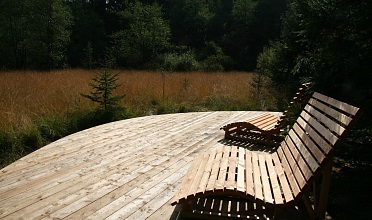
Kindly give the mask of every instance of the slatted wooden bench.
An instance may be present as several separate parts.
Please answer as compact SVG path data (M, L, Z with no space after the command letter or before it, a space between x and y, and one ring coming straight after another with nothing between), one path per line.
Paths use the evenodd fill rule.
M254 152L240 147L223 145L209 149L195 158L189 170L185 176L181 187L175 196L172 205L181 204L182 209L181 213L183 217L202 218L223 218L274 217L278 218L284 209L294 207L301 203L307 210L312 219L324 219L329 188L333 157L333 149L340 145L351 125L360 114L360 109L315 92L288 134L274 153Z
M293 107L295 103L306 104L307 101L306 94L307 89L310 87L310 83L303 83L299 88L289 105L287 110L280 116L268 113L259 116L246 121L240 122L236 122L225 125L220 129L225 131L225 139L233 140L237 140L255 143L269 145L274 146L279 145L283 138L279 134L281 129L285 128L289 120L288 119L289 115L288 114L289 110Z

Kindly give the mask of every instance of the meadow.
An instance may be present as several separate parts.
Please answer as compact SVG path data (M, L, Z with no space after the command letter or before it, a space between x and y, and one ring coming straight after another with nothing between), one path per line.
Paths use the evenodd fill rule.
M176 73L168 73L144 71L129 71L111 70L119 75L118 83L122 85L116 89L115 93L126 96L120 101L123 105L140 115L156 113L152 108L161 105L175 106L179 105L194 110L213 110L237 108L248 108L253 105L251 86L252 74L243 72L217 73L192 72ZM86 94L92 89L88 84L95 72L101 70L61 70L49 72L18 71L10 72L0 72L0 130L16 129L24 126L41 117L63 115L70 111L89 109L94 107L90 101L82 97L79 93Z
M89 84L92 78L98 70L71 69L73 70L59 70L46 72L26 71L6 71L0 72L0 167L12 162L20 157L64 136L95 125L90 123L95 119L90 115L96 107L91 101L81 96L81 94L88 94L92 89ZM245 72L178 72L174 73L166 72L144 71L109 70L113 73L118 73L118 83L122 85L115 90L116 95L125 95L119 104L125 108L125 112L117 119L122 119L147 115L195 111L228 110L251 110L256 108L255 96L252 87L253 74Z

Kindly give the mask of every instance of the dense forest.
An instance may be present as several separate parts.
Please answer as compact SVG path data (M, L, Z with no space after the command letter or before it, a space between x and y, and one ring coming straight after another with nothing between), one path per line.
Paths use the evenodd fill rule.
M292 92L300 81L313 81L316 89L369 110L372 102L371 76L372 58L372 27L372 3L368 0L314 0L308 1L292 0L131 0L1 0L0 5L0 70L29 69L46 70L66 68L96 68L100 67L173 71L223 71L234 70L253 71L264 76L268 76L278 88L290 88Z
M72 67L91 68L105 66L136 69L158 69L163 68L173 70L228 70L233 69L254 70L257 56L268 42L278 38L280 33L281 15L286 7L286 0L214 0L210 1L190 0L180 0L176 1L168 0L114 0L26 0L22 1L2 0L0 4L0 41L1 56L0 67L4 69L50 69Z

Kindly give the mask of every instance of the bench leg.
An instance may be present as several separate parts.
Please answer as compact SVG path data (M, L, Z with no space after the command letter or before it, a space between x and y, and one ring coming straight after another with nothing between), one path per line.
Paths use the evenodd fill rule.
M331 175L333 163L333 159L330 159L328 163L325 166L323 173L321 186L318 203L316 212L318 220L319 219L324 219L326 210L329 193L331 179Z

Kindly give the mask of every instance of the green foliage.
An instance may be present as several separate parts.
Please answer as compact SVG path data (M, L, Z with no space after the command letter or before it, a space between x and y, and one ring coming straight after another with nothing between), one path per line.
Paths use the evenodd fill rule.
M68 130L68 123L66 119L62 117L46 117L48 118L43 118L38 121L37 124L37 128L44 140L48 142L57 140L71 133Z
M59 68L64 66L67 60L66 53L66 48L69 42L70 33L69 29L72 21L71 13L64 0L28 0L20 1L2 0L0 3L0 53L1 55L0 64L12 68L27 68L42 69Z
M213 18L213 14L210 9L209 5L207 1L193 0L180 0L175 2L171 12L171 19L170 24L172 28L172 33L177 43L182 45L186 45L198 48L202 47L207 37L208 29L208 25L212 18Z
M114 74L110 72L105 69L103 72L97 72L95 76L92 79L93 82L89 83L92 89L91 94L80 94L84 97L99 105L98 106L95 117L97 118L99 123L103 123L113 121L118 118L118 115L126 109L119 105L119 101L125 96L123 95L114 95L114 92L117 87L121 86L121 84L117 84L118 77L117 79L118 74Z
M107 111L111 109L116 107L118 102L124 96L112 96L113 91L118 87L121 86L115 82L118 80L117 75L118 74L112 74L106 70L105 69L102 73L98 72L92 79L93 83L88 84L92 87L93 91L89 94L91 95L85 95L83 94L82 96L89 99L94 102L99 104L99 108L100 108L105 111Z
M249 25L255 18L255 11L260 1L258 0L248 0L250 1L244 0L235 0L234 3L232 10L232 16L235 22L241 25Z
M127 65L134 67L143 66L150 62L160 54L162 54L169 45L170 37L171 34L168 22L162 18L163 14L160 7L157 3L149 4L143 4L136 0L133 4L129 4L126 9L118 13L123 21L127 24L128 27L113 34L112 37L115 43L114 46L118 62L123 65Z
M314 81L314 89L328 95L358 106L365 110L366 114L363 116L368 120L362 120L365 124L372 123L372 117L370 113L372 108L370 83L372 79L371 68L372 40L371 42L372 29L368 28L372 19L372 1L359 1L335 0L325 1L321 0L309 1L296 0L291 2L287 11L284 15L282 37L280 41L272 43L269 49L265 50L258 58L258 69L269 74L277 85L286 86L291 92L294 85L298 85L298 80Z
M272 102L273 104L272 97L273 97L269 89L271 86L271 81L269 77L265 74L262 72L256 72L258 71L254 72L252 81L251 85L253 89L253 93L252 94L254 98L256 107L256 109L263 110L267 110L271 108L272 109L273 107Z
M33 69L45 69L75 67L91 68L102 67L115 67L151 69L159 69L163 63L165 54L174 53L181 55L183 53L171 49L177 47L186 47L199 54L208 42L214 42L224 51L223 55L215 54L197 61L204 62L198 69L218 71L234 68L248 70L253 70L257 55L269 39L276 39L279 35L279 22L286 0L256 0L252 1L234 0L218 0L210 1L190 0L168 1L122 0L118 1L84 0L32 0L17 1L3 0L0 3L0 68L5 69L18 69L22 68Z
M1 168L3 164L6 164L12 161L11 159L12 151L12 145L11 136L7 133L3 131L0 131L0 166Z
M207 98L205 102L205 107L214 111L235 111L240 109L234 101L233 98L225 94L221 94L221 95L212 96Z
M28 127L20 130L14 130L6 132L4 131L0 131L0 167L1 167L19 158L40 148L44 143L41 135L37 127L33 126Z
M202 61L202 65L201 69L205 71L223 71L227 69L231 69L233 65L233 61L229 56L225 55L221 47L214 42L212 41L206 43L205 46L201 52L200 58Z
M71 41L68 48L68 52L69 62L71 66L75 67L77 66L81 67L88 68L96 67L99 62L99 60L103 58L105 48L107 47L107 43L108 39L105 32L105 25L101 17L89 6L85 0L74 0L69 3L74 18L73 21L74 21L71 32Z
M193 52L190 50L180 54L176 53L168 53L164 55L164 63L162 68L167 71L194 71L199 69L199 64Z

